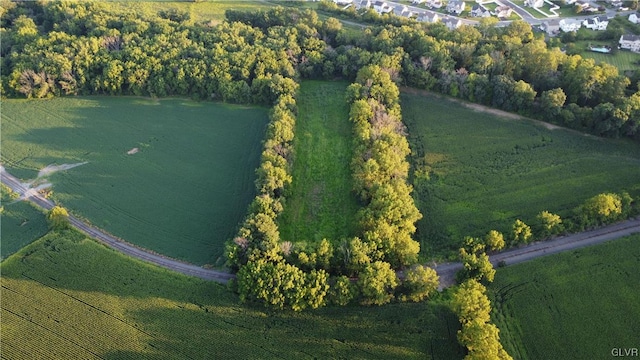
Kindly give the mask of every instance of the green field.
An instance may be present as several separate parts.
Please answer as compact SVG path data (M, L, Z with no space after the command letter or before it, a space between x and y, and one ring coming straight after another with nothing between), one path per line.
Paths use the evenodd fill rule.
M489 287L497 301L493 301L495 322L501 331L501 341L510 355L517 359L606 359L613 358L611 351L615 348L638 348L640 329L640 271L640 233L633 236L596 246L543 258L521 264L498 269L494 283Z
M1 129L2 162L9 172L23 179L34 179L42 168L50 164L86 164L50 175L48 180L53 183L53 199L90 222L130 242L166 255L198 264L222 264L221 256L224 242L233 235L255 193L254 180L267 120L266 109L211 103L200 103L178 99L157 100L128 97L94 97L90 98L61 98L35 101L19 100L3 100ZM127 154L137 147L138 153Z
M517 217L530 224L539 212L546 210L560 215L564 218L572 215L572 209L587 199L600 193L627 190L636 200L640 195L640 145L629 141L598 138L563 129L548 129L545 124L528 120L514 120L467 108L462 103L430 95L422 96L403 93L402 98L403 117L409 129L413 155L415 198L424 217L418 224L418 234L423 250L428 257L446 256L457 250L464 236L480 236L492 229L507 233Z
M353 186L350 164L352 157L352 126L348 117L348 108L344 96L348 82L339 82L304 81L301 85L297 102L299 114L296 125L294 144L293 181L286 200L285 209L278 222L282 240L297 242L303 241L318 242L324 238L336 242L341 238L355 235L355 215L359 207L355 196L351 191Z
M9 195L6 187L2 185L0 204L2 208L0 223L0 260L16 252L23 247L47 233L48 227L44 214L29 203L23 201L15 202L13 197Z
M440 300L433 303L395 304L373 308L360 307L330 308L300 313L285 311L270 312L258 307L238 305L238 298L221 285L173 273L126 257L93 241L74 231L63 233L50 233L0 264L2 292L0 340L3 358L14 359L52 358L59 359L204 359L208 358L247 359L281 358L286 359L453 359L463 357L455 336L459 326L456 318Z
M614 54L603 54L585 50L579 53L584 58L592 58L598 63L607 63L617 67L621 72L627 70L636 70L640 69L640 65L638 63L640 60L640 54L623 50L619 50ZM591 44L595 45L603 42L592 41ZM582 46L586 47L588 44Z

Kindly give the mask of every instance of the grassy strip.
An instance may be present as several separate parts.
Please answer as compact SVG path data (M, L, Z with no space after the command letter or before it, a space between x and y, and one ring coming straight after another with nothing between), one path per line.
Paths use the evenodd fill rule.
M613 348L637 348L637 335L640 331L640 290L637 285L640 281L640 234L613 242L547 257L522 264L498 269L494 284L489 287L496 300L495 322L499 325L504 345L511 354L520 359L554 359L609 358Z
M516 217L530 224L539 212L546 210L566 218L573 215L573 209L589 198L603 192L619 192L626 189L634 199L640 195L640 146L629 141L601 139L562 129L549 129L544 124L526 120L516 120L470 109L462 103L431 95L426 96L404 93L402 97L403 117L408 127L413 154L413 171L414 195L424 218L418 222L418 235L424 255L430 257L449 256L459 248L464 236L482 236L492 229L508 234Z
M222 264L220 260L225 240L232 237L237 223L241 220L254 193L254 170L258 163L260 151L260 140L264 134L267 118L265 109L210 103L201 103L180 99L158 100L128 97L89 97L85 98L59 98L38 101L2 100L2 161L9 172L23 179L35 179L39 170L50 164L89 162L84 165L50 175L48 180L53 183L53 199L94 224L130 242L166 255L198 264ZM127 154L137 148L137 153Z
M286 197L285 209L278 220L282 240L296 242L318 242L324 238L337 242L342 238L355 236L355 215L359 206L352 192L353 187L349 163L352 156L351 133L351 125L348 120L348 108L344 100L344 93L348 84L343 82L306 81L301 83L301 88L297 100L299 112L293 144L294 158L292 173L293 181Z
M239 305L237 297L218 284L176 274L126 257L93 241L74 231L52 233L28 246L2 263L1 343L4 357L15 359L31 359L41 356L55 358L113 358L164 359L221 357L228 359L272 358L425 359L459 358L463 355L455 340L457 324L455 317L442 303L396 304L378 308L327 308L311 312L268 312L262 307L255 308Z

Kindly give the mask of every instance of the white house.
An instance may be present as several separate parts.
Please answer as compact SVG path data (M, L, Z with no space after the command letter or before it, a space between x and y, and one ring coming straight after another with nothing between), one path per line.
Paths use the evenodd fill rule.
M539 8L544 6L544 0L525 0L524 5L527 6L534 8Z
M640 36L636 35L631 35L626 34L622 35L619 41L619 48L623 49L627 49L632 51L635 52L640 52Z
M494 13L497 17L502 18L508 18L511 16L513 9L510 7L505 5L501 5L497 7L496 7L494 11Z
M635 13L633 13L629 16L628 20L633 23L636 24L638 24L640 21L640 17Z
M439 22L440 18L438 14L434 12L425 12L418 15L416 20L418 21L430 23L434 23Z
M478 4L477 4L472 7L472 8L470 12L471 16L476 17L489 17L491 16L491 12L483 6Z
M425 2L425 0L413 0L412 3L414 5L419 5Z
M371 0L360 0L356 3L356 7L359 9L365 8L366 9L371 7L372 5L372 4Z
M390 5L383 1L377 1L373 3L373 6L374 10L380 14L384 14L389 13L393 11L393 9Z
M353 2L353 0L333 0L336 4L341 6L346 5L352 4Z
M568 19L561 19L559 23L559 25L560 29L564 32L568 32L575 31L579 30L582 25L580 21L572 19L566 18Z
M597 30L601 31L606 30L609 22L608 18L605 16L597 16L591 19L587 19L583 21L583 26L584 26L589 29L593 30Z
M427 0L427 6L429 6L429 8L434 8L438 9L442 7L443 5L442 0Z
M452 13L459 15L465 10L465 4L463 1L455 0L450 0L447 6L447 12Z
M442 20L442 21L449 30L454 30L462 26L462 21L458 18L453 18L449 17Z
M540 27L542 31L545 31L549 36L557 34L560 30L560 20L558 19L552 19L542 23Z

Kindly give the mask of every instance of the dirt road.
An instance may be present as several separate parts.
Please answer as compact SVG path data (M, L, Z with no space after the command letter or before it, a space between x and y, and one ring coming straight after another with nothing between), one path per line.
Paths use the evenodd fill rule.
M514 264L530 260L539 257L589 246L640 232L640 217L591 231L571 235L544 242L540 242L494 254L490 254L490 260L494 266L503 261L507 264ZM207 269L155 254L147 250L139 248L87 224L71 215L69 219L72 226L114 249L128 255L180 273L222 283L227 282L235 276L227 272ZM55 206L51 201L24 185L16 178L5 171L3 167L0 167L0 180L17 193L41 207L48 210ZM462 268L462 263L442 263L435 267L440 279L441 288L450 286L455 283L455 273Z
M235 275L226 272L207 269L155 254L125 242L99 229L93 227L85 223L72 215L70 215L69 219L72 226L91 237L96 239L114 249L135 258L184 274L218 282L225 283ZM22 197L24 196L37 205L47 210L53 208L55 204L38 193L29 189L21 183L18 179L6 172L4 168L0 166L0 178L3 183L8 186Z

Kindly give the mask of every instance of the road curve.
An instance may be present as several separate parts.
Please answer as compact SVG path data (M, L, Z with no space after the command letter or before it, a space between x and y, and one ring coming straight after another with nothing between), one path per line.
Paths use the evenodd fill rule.
M570 235L543 242L538 242L525 246L507 250L499 253L490 254L490 260L495 267L501 262L508 264L516 264L539 257L589 246L640 232L640 218L636 218L594 230ZM69 219L72 226L91 237L124 254L183 274L221 283L226 283L236 275L227 272L203 268L166 257L158 255L125 242L70 215ZM24 186L17 178L6 172L4 168L0 166L0 181L8 186L22 197L47 210L53 208L55 204L38 193ZM455 284L455 274L463 268L463 264L459 263L444 263L438 264L434 267L440 278L440 288L448 287Z
M91 226L70 214L69 219L72 226L91 237L122 253L130 256L183 274L221 283L226 283L235 276L227 272L207 269L166 257L158 255L125 242L101 230ZM26 199L31 201L45 210L49 210L55 206L53 202L45 198L37 192L24 186L19 180L7 172L4 168L0 166L0 180L14 191Z

